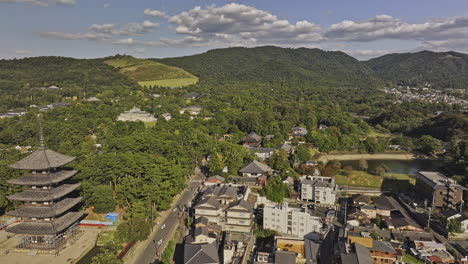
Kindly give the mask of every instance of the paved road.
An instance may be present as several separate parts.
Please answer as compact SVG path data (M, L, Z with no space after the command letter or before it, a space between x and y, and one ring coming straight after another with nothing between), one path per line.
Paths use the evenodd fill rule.
M193 178L188 185L177 201L170 210L170 212L163 221L160 222L155 231L150 235L149 242L136 259L134 263L141 264L150 264L155 262L161 255L167 243L171 240L182 215L181 210L184 210L189 202L192 200L202 182L204 177L202 173L197 169Z

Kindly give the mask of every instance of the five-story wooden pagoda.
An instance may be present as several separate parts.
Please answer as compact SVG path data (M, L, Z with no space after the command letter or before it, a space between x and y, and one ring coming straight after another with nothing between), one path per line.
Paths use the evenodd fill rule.
M23 159L9 166L15 169L25 170L29 171L19 178L8 181L11 184L24 186L28 186L27 189L19 193L8 196L10 200L24 202L23 206L7 213L8 215L22 218L22 222L7 228L7 232L23 235L21 240L17 247L25 249L33 249L51 253L51 252L58 253L65 245L67 241L75 238L78 231L78 222L84 213L82 211L76 212L71 210L80 202L81 198L74 196L72 192L78 188L80 184L65 184L64 182L76 174L77 170L63 169L59 168L74 160L75 158L58 153L44 147L42 147Z

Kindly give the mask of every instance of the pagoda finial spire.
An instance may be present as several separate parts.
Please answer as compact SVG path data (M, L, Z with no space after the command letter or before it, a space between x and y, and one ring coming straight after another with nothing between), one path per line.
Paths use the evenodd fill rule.
M40 114L38 114L39 133L40 141L40 147L41 149L45 149L45 144L43 128L42 123L42 115Z

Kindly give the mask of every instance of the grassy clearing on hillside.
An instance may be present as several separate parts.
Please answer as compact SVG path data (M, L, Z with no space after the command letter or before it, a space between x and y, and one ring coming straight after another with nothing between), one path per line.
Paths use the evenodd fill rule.
M386 138L391 136L390 134L386 134L379 132L375 130L371 130L368 135L370 137L384 137Z
M141 86L152 86L173 87L180 87L192 85L197 83L199 79L195 78L181 78L177 79L172 79L160 80L146 81L142 81L137 83Z
M137 81L140 86L154 86L181 87L194 84L198 82L198 78L187 72L179 68L166 65L161 63L130 57L117 57L103 62L118 69L123 74Z
M405 174L396 174L386 173L384 177L374 175L364 171L354 171L348 176L341 174L337 175L334 177L337 184L344 186L344 185L357 187L372 188L381 189L387 191L404 191L411 187L410 186L415 184L415 178L409 175Z
M419 260L412 256L406 253L403 253L402 261L406 263L415 264L423 264L424 262Z

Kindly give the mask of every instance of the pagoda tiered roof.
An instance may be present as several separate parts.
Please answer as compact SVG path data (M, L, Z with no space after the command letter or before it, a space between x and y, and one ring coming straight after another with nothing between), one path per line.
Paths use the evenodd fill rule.
M15 169L31 170L35 171L36 170L48 170L53 168L57 168L69 163L75 159L75 157L67 156L56 152L46 148L42 148L35 151L26 157L11 165L8 166Z
M79 171L75 170L60 170L56 172L40 173L28 173L16 179L9 180L8 183L16 185L35 186L42 186L60 183L61 182L75 175Z
M81 201L81 197L76 198L66 198L59 202L48 206L47 205L41 206L26 205L18 209L6 213L8 214L6 215L18 217L37 218L50 218L55 217L61 215L73 207Z
M78 221L84 214L84 212L70 212L53 221L42 221L26 220L16 225L10 226L12 227L7 227L6 231L12 233L28 235L55 235L62 232L74 223Z
M28 189L22 192L8 196L7 198L10 200L18 201L41 202L45 202L55 200L60 198L68 194L73 191L81 185L79 184L64 184L57 187L50 189Z

